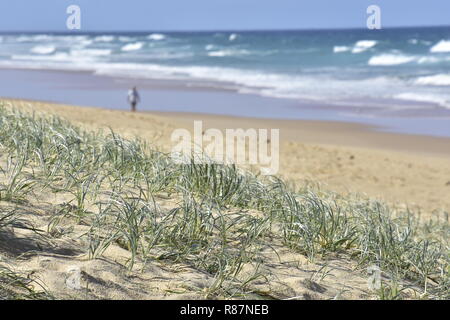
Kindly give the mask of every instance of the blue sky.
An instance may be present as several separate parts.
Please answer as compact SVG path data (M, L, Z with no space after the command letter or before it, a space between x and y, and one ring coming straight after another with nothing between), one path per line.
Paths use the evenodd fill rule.
M66 31L66 8L72 4L80 5L82 12L82 31L106 31L163 30L232 30L255 29L299 29L322 28L362 28L366 26L366 8L372 4L380 5L382 12L382 27L413 26L450 25L450 0L444 0L158 0L39 0L35 1L25 0L14 0L0 2L0 31Z

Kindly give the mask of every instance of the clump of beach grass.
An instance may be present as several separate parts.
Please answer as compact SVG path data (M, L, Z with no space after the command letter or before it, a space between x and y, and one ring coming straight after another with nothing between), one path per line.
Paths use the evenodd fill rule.
M28 275L16 272L5 266L0 265L0 300L47 300L54 299L52 295L48 292L45 289L38 281L31 279Z

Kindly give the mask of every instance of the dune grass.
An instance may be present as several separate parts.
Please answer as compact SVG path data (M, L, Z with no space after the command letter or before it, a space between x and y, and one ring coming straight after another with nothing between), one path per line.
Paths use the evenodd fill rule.
M49 300L54 299L52 295L42 286L36 281L29 278L28 275L15 272L6 266L0 265L0 300ZM36 287L38 287L42 290L37 290Z
M87 254L94 260L112 244L117 244L132 253L127 267L134 268L137 261L162 260L181 262L213 275L215 282L207 289L206 297L243 297L256 292L251 285L254 280L265 281L263 273L259 271L261 250L277 239L290 249L305 255L312 260L334 254L345 254L360 262L361 270L373 264L382 269L383 281L377 296L382 299L395 299L403 297L402 291L412 287L420 298L450 299L450 262L449 239L450 229L448 219L423 223L406 209L392 209L380 202L363 198L342 196L305 187L296 188L275 177L262 177L234 166L215 163L201 164L176 164L168 154L161 152L139 140L127 140L112 132L87 132L59 118L26 113L0 106L0 149L5 164L0 170L0 200L12 203L24 203L43 193L60 193L70 196L71 201L64 203L52 219L49 230L63 220L89 225ZM14 212L0 212L0 230L16 217ZM175 203L171 209L160 207L160 198L174 199ZM244 266L252 266L253 273L243 273ZM6 282L0 276L0 286Z

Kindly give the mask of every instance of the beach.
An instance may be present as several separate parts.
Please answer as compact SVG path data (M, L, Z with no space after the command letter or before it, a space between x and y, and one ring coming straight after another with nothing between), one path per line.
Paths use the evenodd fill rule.
M79 107L32 101L14 100L25 108L49 114L55 114L88 129L94 130L110 128L126 137L137 137L143 139L167 152L173 145L170 139L173 130L180 128L193 129L193 120L202 120L204 128L231 129L243 128L280 129L280 176L301 185L307 182L320 185L324 189L346 194L351 193L359 193L397 205L406 206L428 218L432 218L434 214L441 214L450 210L450 199L447 195L450 190L450 138L380 132L376 127L352 123L303 120L274 120L186 113L142 112L134 113L95 107ZM6 104L10 100L3 100Z
M448 27L420 28L387 29L377 33L364 29L208 32L28 33L4 33L0 37L0 299L301 299L449 299L449 285L450 139L449 52ZM181 164L172 156L174 131L203 139L211 138L209 128L223 138L229 130L278 130L279 136L258 137L259 147L270 147L272 157L280 158L275 175L261 175L262 162L235 165L211 162L196 162L197 154ZM137 112L130 112L126 92L136 86L140 96ZM200 120L202 129L193 129Z

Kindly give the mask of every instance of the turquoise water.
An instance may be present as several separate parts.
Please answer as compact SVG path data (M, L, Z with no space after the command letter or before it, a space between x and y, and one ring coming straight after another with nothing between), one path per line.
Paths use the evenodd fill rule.
M441 111L450 109L450 27L373 30L288 31L246 32L159 33L67 34L0 34L0 68L83 70L94 74L149 79L176 79L185 81L194 86L199 84L236 90L242 93L250 93L268 97L292 99L307 104L313 104L350 108L348 112L377 116L397 114L445 114Z

